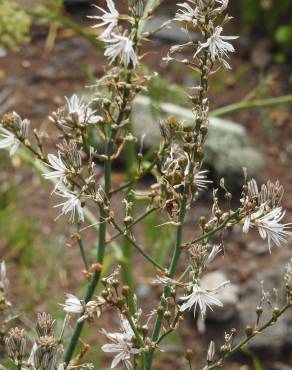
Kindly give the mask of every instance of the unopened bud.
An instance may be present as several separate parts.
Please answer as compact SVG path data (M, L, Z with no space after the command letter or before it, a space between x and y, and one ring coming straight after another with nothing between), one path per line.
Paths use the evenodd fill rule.
M123 296L128 297L131 291L130 287L126 285L124 287L123 285L122 292Z
M193 350L189 349L187 349L185 357L190 363L192 361L194 357L194 353Z
M245 330L246 336L251 336L253 334L254 330L254 328L253 327L248 325L249 326L246 326Z

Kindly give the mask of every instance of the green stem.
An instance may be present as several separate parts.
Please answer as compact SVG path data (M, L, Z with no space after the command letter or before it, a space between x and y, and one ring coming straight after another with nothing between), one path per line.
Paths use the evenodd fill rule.
M215 228L206 233L205 233L201 235L197 238L191 241L189 244L195 244L205 239L207 239L214 235L217 232L221 230L232 220L237 218L239 213L239 211L237 211L230 216L224 221Z
M87 260L85 251L84 246L80 232L81 227L79 222L77 225L77 239L80 251L81 256L84 264L85 269L88 270L89 268L89 264Z
M129 228L131 228L152 213L158 209L156 208L152 208L138 216L129 226ZM125 234L124 233L127 231L127 228L123 228L125 229L120 229L122 230L117 232L112 236L111 236L107 243L113 243L111 242L120 236Z
M277 314L278 315L274 316L267 322L262 326L253 332L252 334L248 336L243 340L235 346L228 352L223 355L220 359L220 360L213 364L205 367L204 370L211 370L221 366L223 361L224 360L230 357L235 353L237 352L254 337L262 332L266 329L274 324L277 320L291 305L289 302L288 304L283 307Z
M210 111L210 116L219 116L245 109L268 108L275 106L289 104L287 103L292 103L292 95L285 95L287 96L275 97L277 98L258 99L250 101L246 101L234 103L217 109L211 112Z
M129 235L124 233L125 238L138 250L140 254L144 256L151 264L160 270L164 272L165 272L165 268L162 266L157 262L142 249ZM111 221L113 226L120 232L118 233L123 233L123 229L117 224L115 220L112 219Z
M183 233L184 223L187 207L187 191L185 190L182 201L181 201L179 217L179 225L177 231L176 238L175 247L171 262L168 276L173 279L182 249L181 248ZM158 312L151 340L154 344L158 341L163 319L163 314ZM153 348L147 353L145 366L144 370L151 370L155 348ZM165 286L161 299L160 303L163 308L165 308L167 303L167 299L170 294L170 288Z
M123 242L123 253L124 257L122 265L122 270L124 281L131 289L131 293L128 300L130 313L132 316L135 312L135 302L133 293L135 290L135 286L133 272L133 248L131 243L128 238L124 237ZM125 149L126 164L128 180L131 182L133 180L136 170L137 164L137 160L135 154L135 146L133 142L127 142ZM128 190L127 202L133 202L133 195L132 197L131 192L134 188L133 182ZM132 125L129 123L127 126L127 131L132 133ZM130 226L128 230L131 230Z
M106 222L103 221L107 218L107 214L103 208L101 208L100 213L100 219L99 236L97 253L96 262L102 265L104 257L106 244ZM84 321L77 323L69 344L65 352L64 357L64 361L67 366L70 363L77 345L84 325ZM104 164L104 169L105 183L104 190L107 195L110 191L111 187L111 162L110 157L112 149L111 144L108 143L107 148L107 154L108 158ZM95 271L87 290L84 301L86 303L92 299L92 298L101 275L101 271Z

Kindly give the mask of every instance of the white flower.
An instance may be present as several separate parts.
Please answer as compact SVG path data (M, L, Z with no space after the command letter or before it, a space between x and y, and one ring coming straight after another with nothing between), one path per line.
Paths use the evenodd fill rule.
M138 63L138 58L134 50L132 40L125 36L112 33L110 38L103 41L109 45L106 45L105 56L109 58L111 64L115 61L118 56L122 64L127 68L131 62L134 68Z
M105 300L103 298L99 297L96 298L98 299L87 302L85 306L85 311L83 315L77 320L77 322L81 322L86 320L90 320L91 321L95 318L99 318L101 315L101 306L105 304Z
M26 139L28 135L28 131L29 121L26 119L22 120L22 118L15 112L13 112L10 117L11 122L10 127L11 127L11 131L7 129L2 125L0 125L0 149L7 148L11 147L9 152L10 156L14 155L18 149L20 145L21 141Z
M76 215L78 220L83 222L84 220L84 214L82 206L80 199L76 194L62 186L57 186L55 190L55 193L60 196L67 199L66 201L55 206L53 207L62 207L62 211L61 213L57 218L57 219L62 215L66 215L66 214L70 213L70 216L69 221L73 223L76 217Z
M215 289L211 290L207 290L200 287L197 283L193 285L192 293L188 295L181 298L181 299L187 301L180 307L180 311L184 311L190 309L194 306L194 315L195 317L197 306L198 306L201 313L202 318L205 318L207 309L209 307L212 311L212 306L216 306L223 307L222 303L217 297L216 299L216 295L219 289L229 284L231 282L227 281L221 284Z
M67 299L66 297L65 304L60 305L63 307L63 308L65 312L69 313L80 314L84 312L84 306L80 300L75 296L71 294L66 294Z
M180 9L179 9L175 15L174 20L181 22L184 22L191 23L195 26L197 22L196 17L197 19L198 13L198 12L197 8L193 9L189 4L185 2L186 3L180 3L176 5L182 8Z
M64 311L70 314L77 314L81 315L77 321L77 322L81 322L87 320L92 320L96 317L99 318L101 314L101 306L105 303L104 299L99 297L95 300L90 301L85 304L84 302L80 300L75 296L71 294L67 294L66 297L65 304L61 304L62 308L63 306Z
M116 353L116 354L111 364L111 368L115 367L122 361L128 370L131 370L133 367L131 361L130 362L131 355L136 355L140 353L139 349L133 347L132 341L134 334L128 322L121 316L121 328L122 332L118 333L108 333L103 329L103 334L113 343L109 344L106 344L101 347L102 351Z
M206 170L202 171L199 171L199 172L195 174L194 179L194 183L197 187L199 191L200 190L202 191L207 189L208 185L208 184L212 183L212 181L207 179L206 173L208 173L208 171Z
M251 227L257 227L261 238L268 241L269 248L270 252L274 243L278 247L280 247L287 243L287 237L292 236L292 231L288 230L292 228L292 223L285 224L279 223L285 215L285 211L280 207L275 208L267 213L265 213L265 203L259 209L259 210L250 215L248 215L245 219L243 227L243 232L247 233Z
M5 292L8 290L9 284L9 280L7 279L6 270L6 265L5 261L1 261L0 266L0 289Z
M13 156L19 148L20 142L15 135L15 134L7 130L1 126L0 127L0 132L1 136L0 141L0 149L10 147L10 151L9 152L10 156Z
M53 179L55 178L59 180L59 182L66 182L66 177L70 171L66 166L61 157L60 152L58 152L58 156L51 154L48 155L48 160L50 164L50 167L54 169L54 171L52 171L43 175L45 179Z
M111 0L107 0L107 6L109 10L109 12L106 11L100 7L95 5L94 6L103 13L101 16L89 16L88 18L96 19L102 22L96 25L92 27L94 28L103 27L103 26L107 26L106 28L99 37L100 39L104 39L109 37L116 25L117 27L119 14L115 7L115 3Z
M216 9L216 13L217 12L221 13L222 12L228 7L229 1L230 0L216 0L217 4L218 2L220 6Z
M236 36L221 36L221 34L223 30L223 28L219 26L217 26L214 31L214 32L205 43L201 43L195 55L196 56L201 50L205 48L209 48L209 49L211 56L212 61L214 62L218 59L227 69L231 69L230 65L228 63L224 58L228 58L228 53L230 52L234 52L235 50L231 43L224 41L227 40L233 40L239 38Z
M94 111L90 108L88 103L85 102L83 98L79 98L75 93L69 100L66 96L65 98L67 103L68 114L72 116L77 123L83 123L94 124L100 121L101 117Z

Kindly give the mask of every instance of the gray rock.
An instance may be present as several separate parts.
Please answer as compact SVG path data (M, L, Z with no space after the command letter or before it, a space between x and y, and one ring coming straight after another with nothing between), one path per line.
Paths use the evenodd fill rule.
M205 148L205 163L215 170L215 173L218 177L225 176L229 178L242 175L242 167L247 167L250 176L256 176L263 166L263 158L260 152L250 145L248 139L246 131L243 127L238 124L231 121L214 117L210 117L210 128ZM133 106L132 119L134 127L134 133L139 136L146 133L145 145L149 147L158 145L161 138L158 124L160 119L169 115L173 115L187 122L192 122L194 118L190 109L184 108L170 103L152 104L150 98L143 96L139 96L134 101Z
M239 289L235 284L231 284L223 288L219 291L216 297L223 303L223 307L215 307L213 311L209 310L207 315L207 319L213 320L217 322L225 322L230 320L236 315L238 307L239 301ZM201 286L206 289L210 289L211 290L217 288L221 284L228 280L227 276L222 272L217 271L206 274L201 281Z
M191 40L195 41L198 40L198 35L193 32L186 32L177 22L172 20L168 26L163 28L163 29L156 33L156 37L165 40L173 42L180 44L188 42ZM145 27L145 32L152 32L159 28L163 24L171 18L164 16L154 16L148 21Z
M255 310L260 301L261 295L261 288L260 281L264 280L264 286L266 291L272 291L273 288L283 287L284 283L283 279L284 267L289 259L289 253L283 252L283 254L275 258L271 267L256 274L253 279L246 284L242 299L239 306L239 315L240 327L243 328L247 325L254 325L256 318ZM292 311L291 309L281 316L275 324L256 337L250 342L249 347L254 353L260 356L265 356L265 358L279 358L283 353L283 351L291 349L292 343ZM271 318L271 309L266 303L264 306L264 312L260 320L260 326ZM280 290L279 295L280 297L284 297L284 291ZM238 340L243 339L243 335L236 339Z

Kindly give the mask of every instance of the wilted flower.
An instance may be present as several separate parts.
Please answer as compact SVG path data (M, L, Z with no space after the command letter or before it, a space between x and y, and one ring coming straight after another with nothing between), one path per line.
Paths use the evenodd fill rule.
M51 315L44 312L42 313L38 313L37 316L36 331L39 337L46 336L53 336L56 325L56 320L52 318L52 316Z
M115 367L122 361L128 370L131 370L133 367L131 361L130 362L131 355L136 355L140 353L140 351L138 348L134 348L132 341L134 334L129 324L125 318L121 316L121 332L117 333L109 333L103 330L103 334L113 343L104 345L100 348L105 352L111 352L116 353L111 365L111 369Z
M111 64L119 57L122 64L127 68L131 62L134 68L138 63L138 58L135 51L133 47L133 42L127 37L123 35L112 33L110 38L103 40L106 44L105 56L109 58Z
M187 301L179 308L182 312L188 309L191 309L194 305L194 315L195 317L197 306L198 306L201 313L202 318L205 318L207 309L209 307L212 311L212 306L216 306L223 307L222 303L216 296L220 288L224 287L231 282L227 281L218 286L218 287L212 290L203 289L196 282L192 288L192 293L188 295L181 298L181 299Z
M211 341L209 345L208 351L207 354L207 361L208 363L212 362L213 359L215 354L215 345L214 341Z
M205 43L201 43L195 55L196 57L199 52L205 48L208 48L211 56L212 61L214 62L218 59L227 69L232 69L226 60L228 57L228 53L235 51L234 47L230 43L224 40L233 40L239 38L236 36L220 36L224 28L217 26L212 34Z
M107 26L106 28L99 37L100 39L104 39L110 37L110 35L115 27L117 27L119 14L115 7L115 3L111 0L107 0L107 6L109 10L108 12L106 11L102 8L98 6L94 5L97 9L101 11L103 14L99 16L98 15L94 16L89 16L88 18L96 19L102 22L98 24L93 26L93 28L97 28L105 26Z
M17 362L17 364L22 364L22 361L26 354L26 348L27 340L26 335L24 329L19 329L18 327L14 327L16 328L12 328L8 333L8 335L5 339L5 342L8 354L10 358Z

